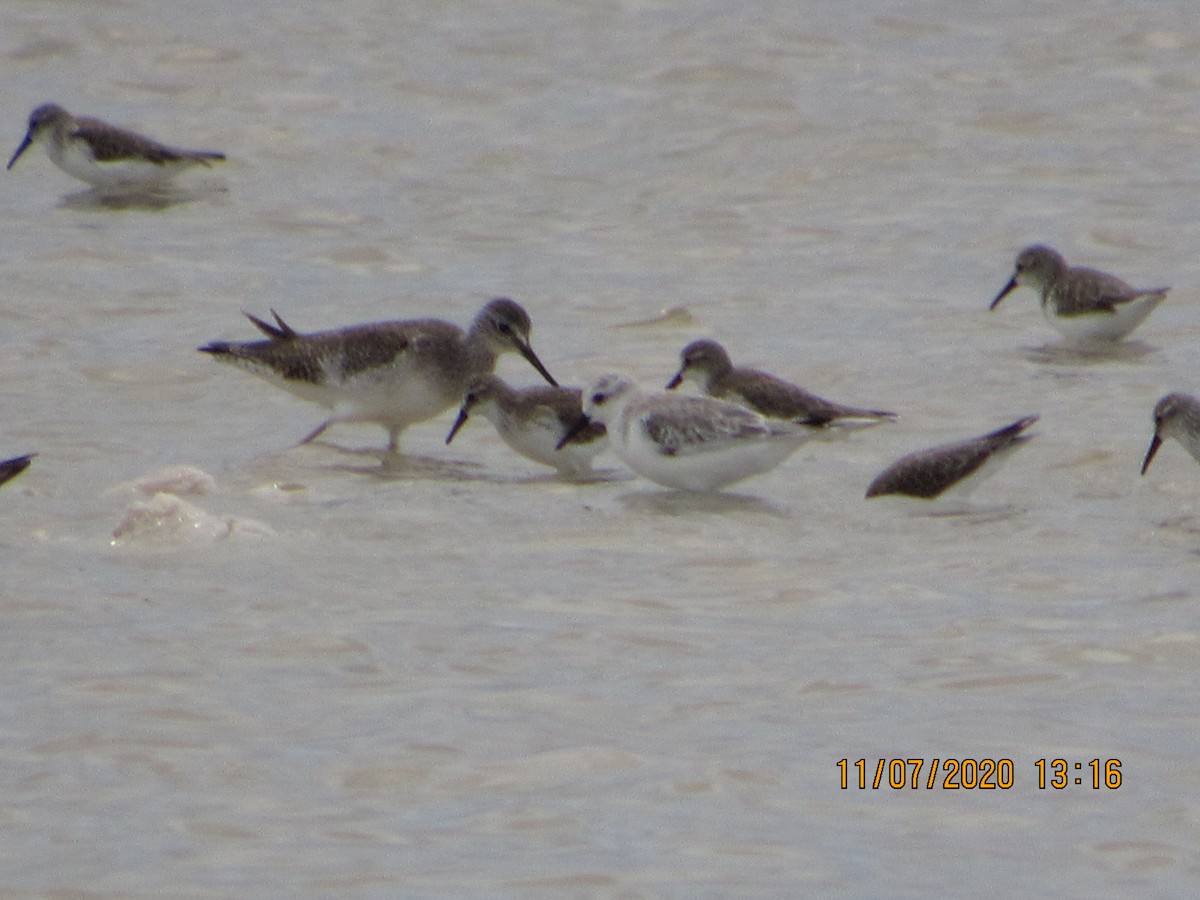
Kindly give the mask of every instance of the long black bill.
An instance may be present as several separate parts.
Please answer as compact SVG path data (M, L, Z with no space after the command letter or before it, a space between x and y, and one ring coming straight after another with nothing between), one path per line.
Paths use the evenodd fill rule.
M1163 440L1159 434L1155 433L1150 444L1141 468L1141 475L1145 475L1152 460L1162 444Z
M33 139L32 131L29 131L21 143L10 159L6 166L6 170L10 170L18 159L32 143Z
M556 387L560 385L551 375L538 358L529 344L525 343L519 343L517 348L521 354L544 378L551 385Z
M469 416L467 408L461 408L455 421L445 439L445 445L449 445L457 433L468 420Z
M990 302L989 310L994 310L1007 295L1018 287L1018 283L1015 274L994 299Z
M665 389L673 390L679 387L682 382L685 369L681 368L667 384Z
M566 432L556 445L555 449L560 450L577 436L591 425L591 420L586 414L582 414Z

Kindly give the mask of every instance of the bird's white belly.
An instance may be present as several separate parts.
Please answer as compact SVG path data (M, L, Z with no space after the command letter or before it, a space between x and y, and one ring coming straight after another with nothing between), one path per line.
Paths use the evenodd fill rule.
M339 418L349 420L372 421L401 427L432 418L450 408L460 400L460 392L447 391L446 386L422 376L417 366L400 365L361 372L349 379L328 385L328 391L333 400L332 405Z
M568 443L560 449L555 449L564 432L555 417L549 416L543 420L531 422L519 422L503 418L493 421L502 440L517 453L566 473L583 474L590 472L592 458L603 449L606 443L604 438L585 443Z
M1043 312L1051 325L1071 343L1081 343L1115 341L1123 338L1140 325L1166 296L1161 293L1152 293L1118 305L1113 312L1099 312L1065 316L1057 314L1051 304L1043 304Z
M145 160L123 160L108 162L99 162L95 160L86 144L78 141L69 141L61 151L51 145L50 154L52 161L62 169L73 176L98 187L109 187L160 184L170 180L179 170L180 166L168 164L160 165Z
M619 437L610 437L614 452L634 471L663 486L690 491L713 491L773 468L798 449L806 439L804 435L766 436L721 442L719 447L667 455L643 432L638 423L634 422L621 432Z

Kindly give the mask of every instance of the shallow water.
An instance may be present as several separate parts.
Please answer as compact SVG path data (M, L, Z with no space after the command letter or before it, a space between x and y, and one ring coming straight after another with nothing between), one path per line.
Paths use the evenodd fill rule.
M1168 390L1200 390L1195 150L1200 18L1189 4L908 4L388 3L333 4L66 4L35 2L0 6L0 55L12 152L33 106L48 100L188 146L226 150L228 164L188 176L170 202L110 204L86 192L35 149L3 176L2 455L38 451L33 467L0 491L6 691L0 713L0 884L10 893L73 896L643 896L1188 895L1197 879L1197 619L1200 469L1175 442L1139 477L1154 401ZM778 469L716 497L683 497L627 477L611 455L598 460L611 477L579 486L512 455L484 421L443 445L452 414L406 433L407 466L379 466L382 428L337 426L317 445L292 448L323 413L194 351L207 340L255 337L242 313L278 312L300 330L430 314L465 323L490 295L517 297L534 316L534 348L560 381L578 384L610 368L665 383L687 341L712 335L734 355L839 401L897 410L902 418L835 443L812 442ZM1139 285L1174 284L1170 297L1118 352L1096 358L1061 348L1027 290L986 311L1020 247L1036 240ZM873 474L907 451L983 432L1036 411L1035 437L960 510L861 499ZM840 790L837 760L1011 758L1009 790ZM1036 759L1078 761L1120 759L1121 787L1038 790ZM152 495L130 483L182 463L216 480L204 493ZM507 357L499 372L516 383L538 380L522 361Z

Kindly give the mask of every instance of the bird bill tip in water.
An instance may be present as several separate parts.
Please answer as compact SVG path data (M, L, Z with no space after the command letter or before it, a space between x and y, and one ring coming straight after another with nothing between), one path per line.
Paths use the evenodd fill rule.
M458 432L468 420L469 416L468 412L465 406L460 409L457 417L443 442L448 446L452 441Z
M1164 439L1156 432L1153 436L1141 467L1141 475L1145 475L1152 461L1162 444Z
M12 169L18 159L29 147L32 143L33 139L32 131L26 135L8 162L6 167L6 171Z
M575 422L565 433L555 446L555 451L560 450L591 424L591 420L586 414L582 414Z
M994 310L1006 296L1018 287L1017 276L1013 276L1010 280L991 302L989 306L989 310Z

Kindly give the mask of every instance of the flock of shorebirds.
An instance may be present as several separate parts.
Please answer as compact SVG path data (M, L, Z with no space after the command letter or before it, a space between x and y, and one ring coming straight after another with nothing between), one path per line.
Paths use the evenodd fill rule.
M310 442L338 422L371 422L388 430L387 455L396 455L403 429L458 407L458 415L444 441L449 444L473 413L489 421L512 450L575 480L591 477L593 458L607 446L635 473L664 486L685 491L714 491L777 466L809 439L896 418L892 412L850 406L823 399L790 382L755 369L735 367L724 347L712 340L696 340L683 348L679 370L662 391L648 391L618 373L601 376L585 391L559 385L531 348L531 318L515 300L498 298L486 303L466 330L437 318L379 322L317 332L299 332L272 310L272 322L247 315L265 339L249 342L214 341L198 349L237 366L331 412L301 443ZM59 105L45 104L32 111L26 135L7 164L9 170L32 144L43 144L55 165L100 190L142 191L164 189L182 171L224 159L223 153L178 149L93 118L74 117ZM991 303L992 310L1012 291L1025 285L1039 292L1044 315L1071 345L1087 346L1121 341L1165 299L1168 288L1138 290L1108 273L1069 265L1056 250L1037 244L1019 252L1012 277ZM893 463L871 482L865 496L900 495L928 499L969 490L1002 459L1028 439L1026 431L1038 418L1031 415L984 435L912 453ZM1154 406L1154 434L1141 468L1143 475L1165 438L1176 438L1200 462L1200 399L1172 392ZM519 352L548 384L516 389L492 374L499 354ZM0 484L29 467L32 454L0 462ZM698 384L701 394L674 393L685 380Z

